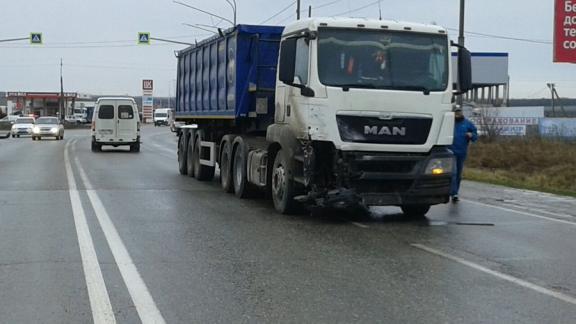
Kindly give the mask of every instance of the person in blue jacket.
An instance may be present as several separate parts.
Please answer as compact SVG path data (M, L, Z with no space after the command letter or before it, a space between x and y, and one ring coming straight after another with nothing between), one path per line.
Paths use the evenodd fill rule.
M476 126L469 120L465 118L461 108L457 107L455 110L455 116L454 139L451 149L455 156L456 162L456 169L452 179L451 194L452 202L457 202L459 199L458 195L460 186L461 178L465 160L466 160L469 143L477 141L478 137Z

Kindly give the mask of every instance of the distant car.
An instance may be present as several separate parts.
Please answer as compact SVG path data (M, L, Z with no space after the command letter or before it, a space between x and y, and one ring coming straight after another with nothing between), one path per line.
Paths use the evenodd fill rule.
M11 134L13 138L15 137L19 137L22 135L32 135L35 119L32 117L18 117L14 122L11 129Z
M58 140L62 140L64 137L64 128L60 120L56 117L39 117L35 122L32 133L32 140L39 140L43 137L54 137Z

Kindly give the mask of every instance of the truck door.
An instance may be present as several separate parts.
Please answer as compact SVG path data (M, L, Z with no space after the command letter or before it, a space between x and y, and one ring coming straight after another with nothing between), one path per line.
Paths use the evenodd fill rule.
M135 109L132 104L125 102L117 102L117 135L118 141L125 142L132 142L136 140L137 132L137 122L136 118Z
M308 98L301 95L301 91L299 88L287 86L286 88L285 109L286 122L293 124L296 129L305 130L306 126L297 124L303 122L307 119L308 111ZM304 38L300 38L297 42L295 68L295 78L294 82L300 84L305 85L309 85L309 66L310 48Z

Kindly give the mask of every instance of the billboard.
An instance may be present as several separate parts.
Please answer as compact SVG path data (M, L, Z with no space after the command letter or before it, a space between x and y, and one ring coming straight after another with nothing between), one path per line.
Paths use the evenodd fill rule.
M567 63L576 63L576 0L555 0L554 38L554 62Z
M539 128L541 136L546 137L567 138L572 139L576 138L576 119L572 118L545 118L540 120Z

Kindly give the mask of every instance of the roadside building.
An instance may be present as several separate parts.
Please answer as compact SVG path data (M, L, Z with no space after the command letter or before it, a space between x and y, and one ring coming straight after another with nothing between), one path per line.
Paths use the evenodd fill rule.
M508 106L509 98L509 53L483 52L472 53L472 79L473 89L468 92L464 95L464 101L475 106L491 106L495 107ZM457 53L452 53L452 66L457 67ZM457 81L457 69L453 69L453 80Z
M6 92L7 105L9 110L8 114L20 114L24 115L33 114L39 116L60 116L60 102L61 96L59 92ZM72 110L77 97L77 93L64 93L64 106L65 112Z

